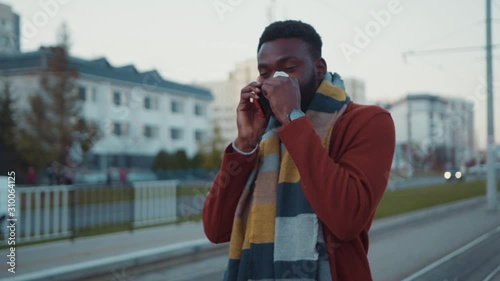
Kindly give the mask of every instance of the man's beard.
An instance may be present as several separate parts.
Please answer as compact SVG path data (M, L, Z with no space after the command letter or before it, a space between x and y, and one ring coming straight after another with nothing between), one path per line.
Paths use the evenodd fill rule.
M304 85L300 87L301 97L301 107L303 111L307 110L312 99L316 91L319 86L317 82L316 75L316 74L313 70L310 78Z

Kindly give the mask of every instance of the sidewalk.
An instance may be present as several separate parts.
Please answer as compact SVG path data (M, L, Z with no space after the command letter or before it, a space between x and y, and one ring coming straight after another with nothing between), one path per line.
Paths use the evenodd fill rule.
M201 223L186 223L136 230L132 232L122 232L77 239L73 241L66 240L16 248L16 274L7 271L7 256L3 254L0 259L3 268L0 274L0 280L32 280L46 272L48 277L74 270L84 270L87 266L93 270L97 266L123 261L128 259L132 260L138 256L154 257L162 254L164 259L168 255L175 254L193 247L200 247L209 243L205 237Z
M16 274L7 272L6 253L0 258L3 268L0 274L0 281L31 280L59 280L71 277L83 277L89 272L95 272L99 270L103 272L132 265L143 264L183 254L222 246L209 243L204 234L201 223L197 222L143 229L130 232L123 232L78 239L74 241L61 241L16 248ZM447 215L461 211L476 207L485 203L485 198L481 197L402 215L375 221L370 235L382 237L386 231L395 231L411 223ZM481 220L480 212L477 212L477 220ZM474 220L476 218L472 217L468 219Z

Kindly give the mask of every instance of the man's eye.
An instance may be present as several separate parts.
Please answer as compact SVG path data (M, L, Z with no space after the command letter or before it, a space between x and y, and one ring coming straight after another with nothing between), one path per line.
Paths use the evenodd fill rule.
M296 66L290 66L292 67L288 67L284 68L284 71L288 73L289 72L291 72L295 70Z
M266 73L260 73L260 76L263 78L268 78L266 77L270 74Z

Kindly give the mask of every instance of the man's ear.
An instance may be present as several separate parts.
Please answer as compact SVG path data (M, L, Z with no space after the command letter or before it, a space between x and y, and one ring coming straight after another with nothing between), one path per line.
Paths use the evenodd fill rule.
M319 59L315 61L315 68L316 76L319 84L324 79L327 72L327 65L326 61L322 58Z

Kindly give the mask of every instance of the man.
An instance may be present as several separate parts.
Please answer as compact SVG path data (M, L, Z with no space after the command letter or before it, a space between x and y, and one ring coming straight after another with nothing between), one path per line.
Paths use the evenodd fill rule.
M237 110L238 137L225 149L221 168L208 195L203 208L203 220L205 232L209 240L215 243L230 242L229 262L224 280L309 280L362 281L372 280L367 257L368 247L368 234L377 206L381 199L388 181L395 144L395 134L393 122L389 113L379 107L358 105L352 102L345 92L339 74L327 73L327 64L321 56L322 40L312 26L298 21L285 21L272 23L264 30L258 45L259 78L242 89ZM266 118L261 117L255 103L265 97L269 100L271 114ZM273 77L277 71L286 72L289 77Z

